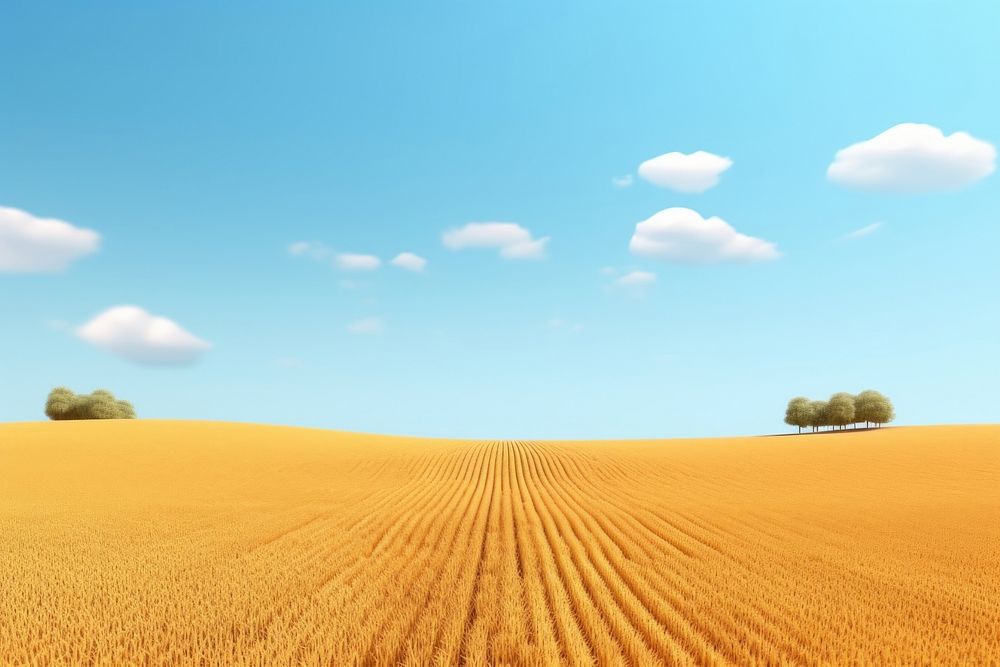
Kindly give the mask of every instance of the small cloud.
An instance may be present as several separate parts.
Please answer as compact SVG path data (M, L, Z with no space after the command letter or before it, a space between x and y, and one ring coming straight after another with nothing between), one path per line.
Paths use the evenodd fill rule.
M378 269L381 264L381 260L376 256L364 254L346 253L338 253L334 259L335 265L343 271L370 271Z
M634 182L633 176L631 174L627 174L622 176L612 178L612 184L616 187L622 189L627 188L632 186Z
M610 292L624 293L632 297L642 297L646 295L648 289L655 283L657 278L655 273L648 271L631 268L620 269L613 267L605 267L599 272L612 280L604 288Z
M718 184L721 174L730 168L733 163L731 159L703 151L697 151L690 154L671 152L645 161L639 166L638 173L643 179L660 187L684 193L702 193Z
M35 273L56 272L64 270L73 262L98 250L100 245L100 236L96 231L76 227L69 223L57 219L39 218L19 209L0 207L0 272L23 273Z
M615 280L615 284L622 286L632 286L647 285L656 281L656 275L652 272L639 270L635 270L621 276Z
M975 138L965 132L956 132L947 136L938 128L928 124L901 123L868 140L853 144L838 151L833 162L827 169L828 180L846 187L871 191L907 193L952 191L962 188L986 177L995 170L996 149L992 144Z
M296 357L281 357L275 360L276 365L284 369L294 369L301 368L303 364L301 359Z
M400 268L415 272L422 272L427 264L427 260L411 252L404 252L399 254L391 260L391 264Z
M851 232L841 237L844 240L851 240L865 237L870 235L880 228L883 223L881 222L876 222Z
M175 322L164 317L155 316L136 306L117 306L104 311L76 330L79 338L126 360L141 364L160 366L179 366L193 364L211 345L188 332Z
M381 319L374 317L369 317L355 321L348 326L348 331L353 334L358 335L376 335L381 334L384 330L384 326Z
M287 250L290 255L300 257L306 257L315 260L323 260L329 258L332 254L332 250L321 243L308 241L299 241L293 243L288 246Z
M629 245L631 252L637 255L682 263L752 262L772 260L781 256L773 243L740 233L722 219L714 216L706 219L693 209L675 207L663 210L637 224Z
M351 253L338 253L321 242L307 241L298 241L289 245L287 250L290 255L323 262L329 261L337 268L343 271L371 271L377 269L381 266L381 260L375 255Z
M446 231L441 239L447 248L454 250L469 248L498 248L502 257L508 259L539 259L544 258L549 237L535 239L529 230L516 223L502 222L473 222L458 228Z

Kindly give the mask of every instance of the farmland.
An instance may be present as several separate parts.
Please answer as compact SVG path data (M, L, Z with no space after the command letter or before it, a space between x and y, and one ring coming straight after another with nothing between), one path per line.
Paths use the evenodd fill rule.
M913 427L815 436L610 442L456 441L385 437L263 426L142 420L0 425L0 664L270 665L433 664L989 664L1000 652L1000 426Z

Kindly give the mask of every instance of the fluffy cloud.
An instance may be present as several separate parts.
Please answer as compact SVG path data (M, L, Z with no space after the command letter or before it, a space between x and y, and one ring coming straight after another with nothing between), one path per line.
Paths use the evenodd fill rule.
M655 273L641 270L635 270L621 276L615 280L615 284L622 286L633 286L646 285L655 282L656 278Z
M454 250L469 248L498 248L502 257L509 259L542 259L545 255L545 249L550 237L535 239L530 232L519 224L506 222L475 222L445 232L442 239L445 246Z
M79 338L129 361L142 364L164 366L188 365L195 362L211 345L188 332L172 320L163 317L155 316L136 306L117 306L104 311L76 330Z
M612 178L612 183L615 187L620 188L627 188L633 185L634 180L632 174L626 174L626 175Z
M419 272L423 271L427 263L426 259L410 252L404 252L397 255L391 262L393 265L410 271Z
M638 173L640 177L660 187L686 193L701 193L717 185L721 176L732 164L733 160L704 151L697 151L690 154L671 152L645 161L639 166Z
M60 271L66 269L73 261L98 250L101 236L95 231L76 227L62 220L38 218L26 212L13 208L0 207L0 272L16 272L31 273Z
M940 129L926 124L904 123L895 126L868 140L854 144L838 151L827 171L828 178L838 184L855 189L889 192L930 192L955 190L973 183L991 174L995 170L996 149L992 144L975 138L964 131L945 136Z
M697 212L688 208L676 207L666 209L637 224L629 245L631 252L637 255L684 263L748 262L777 259L780 255L773 243L740 233L719 217L704 218Z
M340 253L335 256L334 260L337 267L345 271L371 271L379 268L381 264L381 260L376 256L364 254L344 253Z
M876 222L851 232L841 237L845 240L851 240L865 237L875 232L882 226L882 222Z
M383 321L378 318L374 317L369 317L355 321L348 326L348 332L358 335L376 335L382 333L384 329Z

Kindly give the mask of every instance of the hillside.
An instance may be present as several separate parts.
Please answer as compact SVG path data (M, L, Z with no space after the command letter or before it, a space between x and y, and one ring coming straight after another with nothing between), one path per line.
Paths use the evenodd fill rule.
M0 425L0 661L4 664L438 664L887 663L986 664L1000 653L1000 426L915 427L809 437L603 442L474 442L394 438L264 426L140 421Z

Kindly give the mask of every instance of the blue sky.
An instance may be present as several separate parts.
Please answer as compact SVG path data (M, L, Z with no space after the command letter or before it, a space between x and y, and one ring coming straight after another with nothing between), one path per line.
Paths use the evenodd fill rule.
M1 9L0 205L99 233L100 247L56 270L1 270L0 420L35 420L51 387L111 388L146 417L239 420L406 434L484 437L664 437L777 432L789 397L877 388L894 399L900 423L997 421L999 363L1000 181L994 173L939 192L930 186L903 193L836 183L826 174L838 151L904 123L920 123L995 145L1000 138L999 6L984 2L956 8L934 3L583 3L543 6L538 3L77 3L9 2ZM774 244L780 257L765 260L681 262L629 250L637 223L674 206L721 218L738 233ZM81 338L79 328L111 307L136 305L212 345L193 363L149 366ZM716 185L696 194L659 186L638 175L639 164L666 153L697 150L732 159ZM543 258L503 258L496 248L446 248L442 235L472 222L514 222L537 240L548 237ZM380 257L377 271L343 271L333 265L338 252ZM420 273L389 264L402 251L428 260ZM623 286L615 281L633 270L656 274L652 284ZM938 165L918 162L900 167L936 178ZM845 234L878 223L872 234L848 240ZM295 242L310 242L314 253L290 254Z

